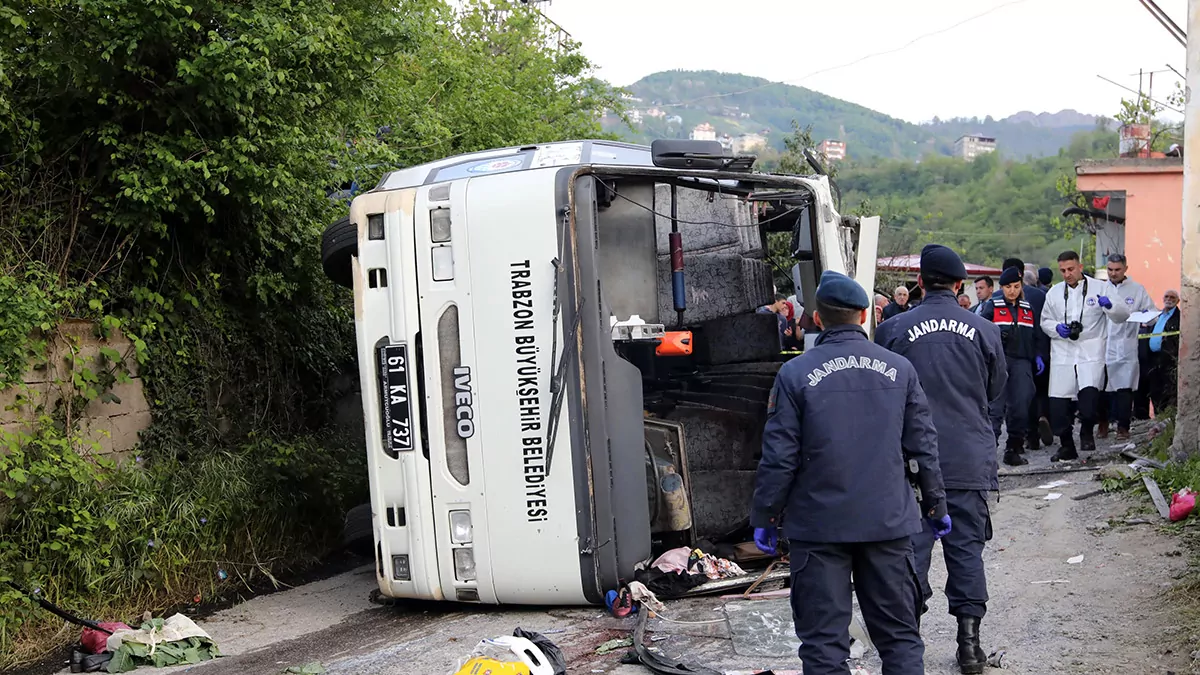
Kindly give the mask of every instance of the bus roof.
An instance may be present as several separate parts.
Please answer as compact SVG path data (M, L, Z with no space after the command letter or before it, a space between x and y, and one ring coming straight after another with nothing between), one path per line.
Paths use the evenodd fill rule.
M476 176L522 171L558 166L597 164L616 166L652 167L651 149L647 146L606 140L578 140L535 145L517 146L460 155L387 173L374 190L389 190L413 187L426 184Z

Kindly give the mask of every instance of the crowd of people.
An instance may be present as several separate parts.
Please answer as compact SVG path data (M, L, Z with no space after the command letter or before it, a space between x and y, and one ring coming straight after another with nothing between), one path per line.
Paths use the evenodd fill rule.
M999 440L1003 427L1009 430L1003 461L1011 465L1027 464L1023 452L1060 442L1052 461L1077 459L1079 450L1094 451L1096 438L1107 438L1115 426L1117 440L1127 440L1132 419L1149 419L1152 409L1161 411L1174 405L1178 359L1179 291L1164 292L1160 309L1142 285L1128 276L1128 260L1118 253L1107 257L1107 280L1086 276L1078 254L1069 250L1058 257L1060 281L1054 285L1054 272L1045 266L1035 271L1018 258L1005 259L999 279L986 275L973 278L974 299L959 291L956 298L959 306L1000 326L1009 372L1009 384L1000 398L989 404L995 438ZM891 300L879 293L874 299L877 324L919 306L907 285L896 288ZM1154 315L1146 321L1128 321L1133 314ZM1080 422L1079 443L1075 443L1073 428L1076 419ZM1072 324L1079 324L1073 338Z
M1025 464L1024 452L1059 441L1052 461L1070 460L1091 449L1113 421L1119 438L1128 437L1131 419L1172 406L1178 357L1179 293L1167 290L1160 311L1141 284L1129 277L1125 256L1109 255L1105 281L1086 275L1078 253L1067 251L1058 256L1059 283L1046 267L1034 272L1016 257L1004 261L999 279L974 278L976 303L964 302L967 271L959 256L946 246L928 245L922 252L916 288L897 287L890 300L879 293L872 299L856 281L831 271L822 275L810 321L819 332L814 346L782 366L771 393L750 519L756 545L767 554L779 551L781 528L791 558L793 615L805 673L844 673L849 655L852 587L887 674L923 674L925 647L919 624L933 594L928 577L935 542L941 540L947 573L945 596L958 623L956 660L964 675L983 673L987 662L979 631L989 602L982 552L993 535L990 506L998 489L997 443L1007 426L1004 463ZM873 343L864 328L872 311L877 324ZM1080 422L1078 450L1073 436L1076 417Z

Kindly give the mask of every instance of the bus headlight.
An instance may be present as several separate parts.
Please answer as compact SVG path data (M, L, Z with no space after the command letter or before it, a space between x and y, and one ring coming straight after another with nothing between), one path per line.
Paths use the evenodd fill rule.
M451 246L447 245L433 246L432 253L432 267L433 279L436 281L449 281L454 279L454 260Z
M372 214L368 216L368 238L371 240L380 240L384 239L384 214Z
M472 542L472 525L470 511L460 510L450 512L451 541L455 544L467 544Z
M451 237L451 213L450 209L445 208L431 209L429 216L430 220L431 238L432 242L441 243L450 241Z
M456 578L460 581L474 581L476 578L476 566L472 548L454 548L453 554Z

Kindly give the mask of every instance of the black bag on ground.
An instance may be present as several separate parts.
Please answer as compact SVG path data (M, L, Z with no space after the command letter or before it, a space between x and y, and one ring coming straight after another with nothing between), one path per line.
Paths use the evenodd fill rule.
M559 647L546 637L536 632L524 630L518 627L513 632L514 637L524 638L529 640L540 649L554 670L554 675L567 675L567 666L565 656Z

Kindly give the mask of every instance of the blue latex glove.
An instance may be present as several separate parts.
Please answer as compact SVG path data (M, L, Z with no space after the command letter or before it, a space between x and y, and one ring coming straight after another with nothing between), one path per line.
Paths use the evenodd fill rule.
M754 541L757 548L764 553L770 555L777 554L778 534L777 527L770 527L768 528L755 528L754 533Z
M1064 339L1068 339L1070 335L1070 329L1068 325L1064 323L1061 323L1056 326L1056 331L1060 337Z
M1036 364L1035 374L1039 376L1045 371L1045 364L1043 358L1039 354L1036 358L1035 366Z
M932 518L927 518L928 523L934 532L935 540L940 539L951 532L952 526L950 515L944 515L940 520Z
M1113 305L1111 301L1108 297L1104 296L1098 296L1097 298L1098 304L1102 307L1106 309L1111 309Z

